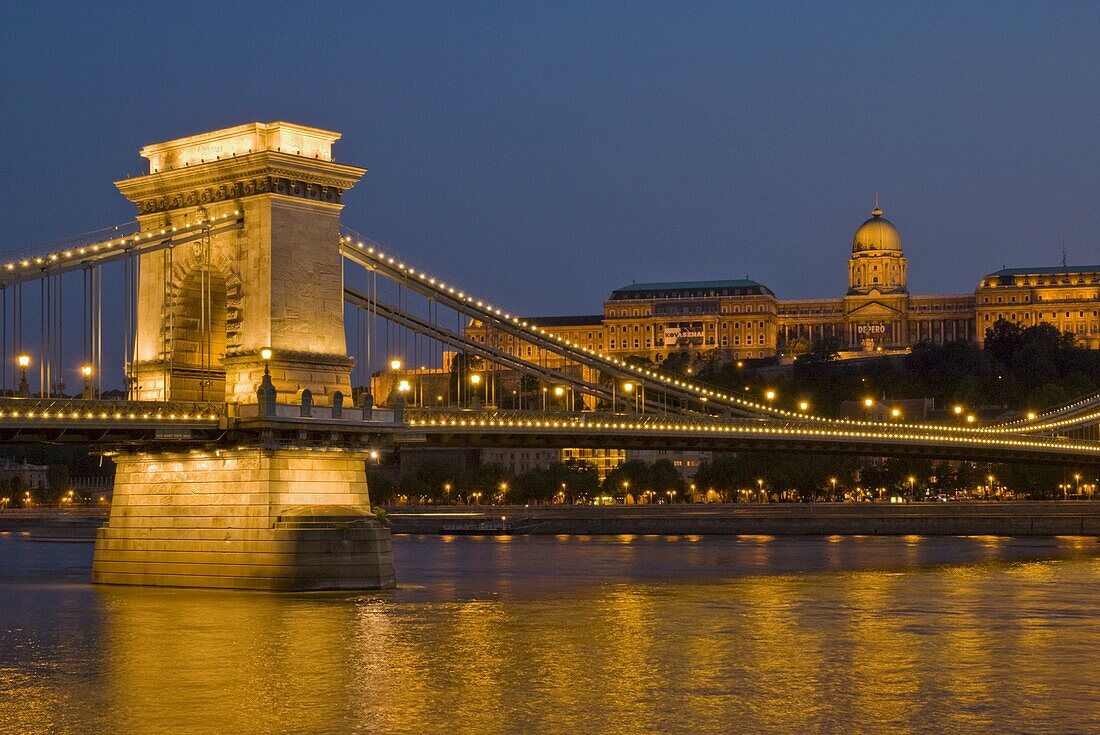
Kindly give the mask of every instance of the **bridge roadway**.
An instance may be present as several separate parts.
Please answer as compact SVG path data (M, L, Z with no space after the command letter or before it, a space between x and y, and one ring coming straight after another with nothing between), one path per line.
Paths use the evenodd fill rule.
M0 444L46 443L177 448L231 442L265 431L281 444L340 445L377 446L393 443L404 445L456 446L657 448L731 451L744 450L775 450L880 456L904 456L981 461L1028 461L1088 466L1100 464L1100 443L1055 437L1014 435L976 429L965 434L938 431L927 425L887 425L857 422L824 428L818 423L759 419L717 419L636 415L406 410L404 423L282 416L276 421L232 415L228 405L215 403L168 403L73 399L4 399L0 399Z
M583 413L551 413L406 409L400 421L391 421L389 412L380 412L377 420L362 421L358 410L348 410L348 418L301 417L296 406L281 405L278 417L256 416L256 408L209 403L164 403L74 399L34 399L0 398L0 443L61 443L90 445L102 448L178 449L234 445L239 442L258 441L261 445L357 448L386 446L499 447L586 447L674 449L710 451L778 450L782 451L873 456L900 456L978 461L1020 461L1100 467L1100 442L1044 436L1023 436L994 431L942 431L930 425L887 425L853 422L824 426L814 421Z
M532 414L528 412L453 412L434 410L411 410L404 413L404 424L394 430L394 441L400 445L464 447L592 447L718 451L778 450L783 451L872 456L901 456L978 461L1020 461L1081 466L1100 466L1100 442L1051 437L1008 435L993 431L973 430L969 432L945 431L926 425L886 425L855 422L823 426L816 422L728 418L721 419L627 415L585 414Z

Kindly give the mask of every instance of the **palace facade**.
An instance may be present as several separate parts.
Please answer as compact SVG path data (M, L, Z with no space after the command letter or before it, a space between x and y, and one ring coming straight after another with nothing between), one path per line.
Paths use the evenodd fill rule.
M820 339L831 338L845 355L906 348L927 339L937 343L962 340L981 344L986 330L1000 317L1026 327L1045 322L1073 335L1085 346L1100 349L1100 266L1004 269L984 276L973 294L910 295L907 283L907 260L903 253L900 233L877 206L854 234L848 265L847 293L841 298L781 300L766 285L747 279L633 284L614 290L598 315L526 318L531 322L579 345L619 357L642 356L659 363L673 353L714 351L729 360L761 359L796 353ZM488 330L476 321L468 327L469 336L527 359L548 359L528 343Z

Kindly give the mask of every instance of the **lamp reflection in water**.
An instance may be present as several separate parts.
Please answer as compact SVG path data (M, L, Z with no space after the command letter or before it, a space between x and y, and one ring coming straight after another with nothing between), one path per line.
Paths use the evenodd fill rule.
M1091 676L1065 677L1065 661L1085 672L1100 669L1100 653L1090 643L1100 631L1094 613L1100 580L1089 550L1067 552L1072 539L1037 550L1005 538L988 547L969 539L713 537L701 539L594 537L517 537L496 544L467 539L404 541L405 587L391 592L278 595L193 590L74 586L26 588L17 606L0 601L0 618L11 646L2 656L0 720L21 733L51 722L60 731L236 733L369 731L473 733L574 732L964 732L1004 730L1025 719L1036 732L1053 732L1069 720L1090 732L1098 722ZM1016 601L1056 616L1019 616ZM69 595L59 611L56 595Z

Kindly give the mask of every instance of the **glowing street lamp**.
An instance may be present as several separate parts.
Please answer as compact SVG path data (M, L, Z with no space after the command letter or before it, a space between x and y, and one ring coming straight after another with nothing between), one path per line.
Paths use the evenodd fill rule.
M829 479L832 487L832 495L835 500L836 495L837 480L838 479L834 477Z
M956 416L961 416L964 410L963 406L959 405L955 405L952 410Z
M799 409L803 412L804 412L808 411L809 407L809 403L804 400L799 403Z
M768 401L772 401L776 399L777 394L775 390L770 389L765 392L765 397Z
M400 370L402 366L402 360L395 358L390 361L389 365L392 371L396 371Z
M863 404L865 408L869 409L874 406L874 399L869 397L864 399Z
M92 388L91 379L93 369L90 364L85 364L81 366L81 374L83 378L83 399L89 399L94 398L94 392Z
M271 348L266 347L261 349L260 353L264 366L264 375L270 377L269 365L273 353Z
M1027 420L1032 421L1036 420L1038 415L1035 411L1028 411L1026 415Z
M19 395L23 397L29 397L30 393L26 377L27 369L30 365L31 359L28 354L22 353L17 356L17 364L21 370L21 376L19 388Z
M895 408L891 409L891 416L896 419L901 417L901 411L900 409L895 407Z

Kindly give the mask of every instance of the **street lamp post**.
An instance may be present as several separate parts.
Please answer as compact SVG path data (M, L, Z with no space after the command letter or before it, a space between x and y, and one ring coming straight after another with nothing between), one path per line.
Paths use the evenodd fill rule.
M93 370L91 364L84 364L81 368L81 373L83 380L83 388L82 397L85 399L91 399L95 397L91 379Z
M482 380L482 376L478 373L471 374L469 379L472 387L470 393L471 403L471 407L476 407L475 401L477 400L476 391Z
M834 477L829 479L832 487L832 499L835 500L836 498L837 478Z
M30 396L29 385L27 381L27 370L31 361L29 354L23 353L17 356L17 363L21 370L21 376L18 391L18 396L26 398Z

